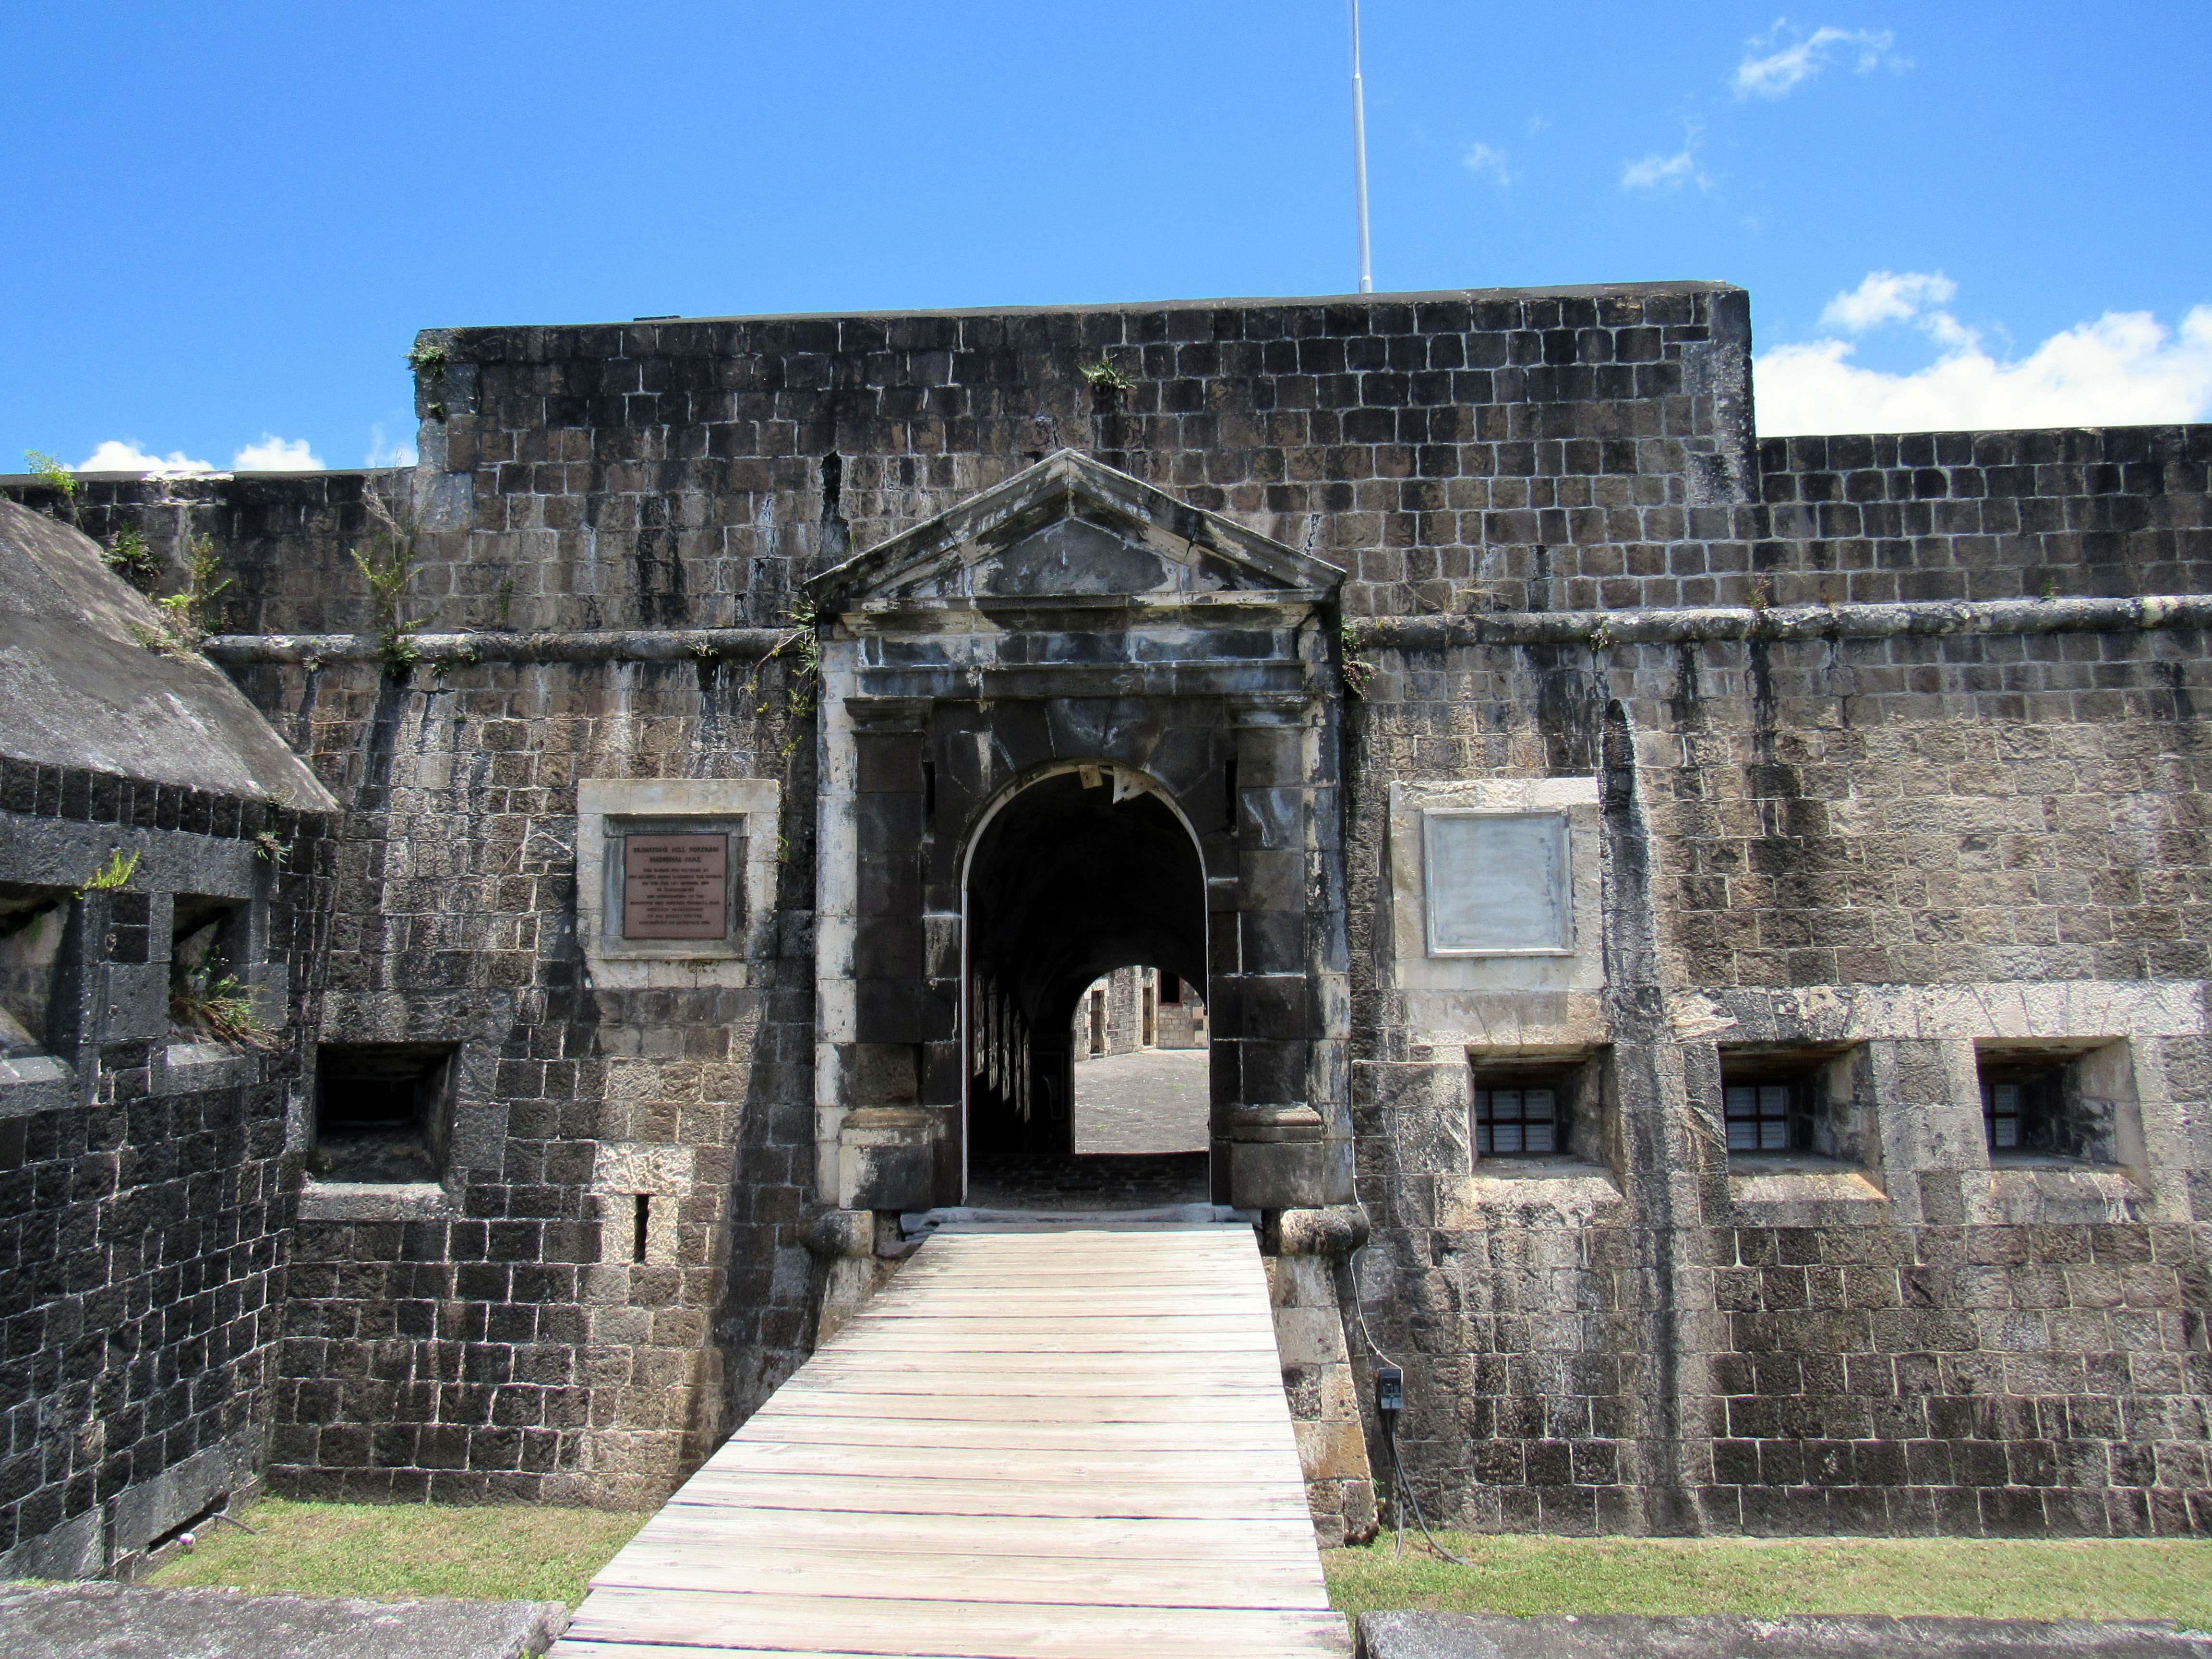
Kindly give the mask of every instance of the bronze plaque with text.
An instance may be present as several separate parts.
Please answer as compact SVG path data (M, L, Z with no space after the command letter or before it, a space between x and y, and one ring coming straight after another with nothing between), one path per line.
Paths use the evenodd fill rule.
M636 939L719 939L727 936L727 835L633 835L623 837L623 938Z

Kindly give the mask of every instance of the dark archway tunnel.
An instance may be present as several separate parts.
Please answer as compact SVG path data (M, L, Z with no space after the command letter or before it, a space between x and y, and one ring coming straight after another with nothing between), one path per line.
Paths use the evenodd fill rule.
M970 1161L1018 1153L1068 1158L1073 1148L1071 1028L1079 1000L1095 978L1121 967L1151 964L1202 988L1206 983L1206 889L1199 849L1176 812L1150 789L1115 800L1115 767L1103 763L1047 777L1023 790L988 824L976 847L968 873L968 1133Z

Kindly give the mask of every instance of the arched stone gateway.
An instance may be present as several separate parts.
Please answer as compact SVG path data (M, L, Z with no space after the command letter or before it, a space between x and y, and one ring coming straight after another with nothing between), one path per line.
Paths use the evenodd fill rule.
M902 1212L961 1201L971 1136L1048 1149L1066 1137L1066 1030L1074 998L1099 970L1145 959L1205 984L1212 1020L1212 1192L1216 1201L1262 1211L1343 1204L1352 1195L1346 1046L1349 1024L1342 888L1328 855L1340 844L1333 593L1345 573L1076 453L1064 451L811 583L823 634L817 1127L820 1188L846 1211ZM1000 1053L980 1096L971 1088L978 1043L1006 1043L1010 1024L1024 1063L1008 1076Z

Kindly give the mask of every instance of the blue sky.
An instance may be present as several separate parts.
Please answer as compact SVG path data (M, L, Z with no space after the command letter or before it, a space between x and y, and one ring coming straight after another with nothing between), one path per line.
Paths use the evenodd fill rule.
M13 345L0 368L0 467L33 447L80 463L110 445L228 468L239 459L353 465L412 441L404 352L422 325L1345 292L1355 283L1344 0L635 3L110 3L1 1L0 129L14 181L12 248L0 271ZM2212 410L2212 171L2205 164L2212 6L1949 3L1604 5L1365 0L1364 27L1376 287L1404 289L1711 276L1752 289L1768 429L2205 418Z

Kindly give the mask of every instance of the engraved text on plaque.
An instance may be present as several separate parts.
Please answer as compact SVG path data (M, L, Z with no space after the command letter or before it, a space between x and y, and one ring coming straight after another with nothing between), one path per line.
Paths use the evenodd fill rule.
M727 937L727 835L632 835L623 837L623 937L627 939L717 939Z

